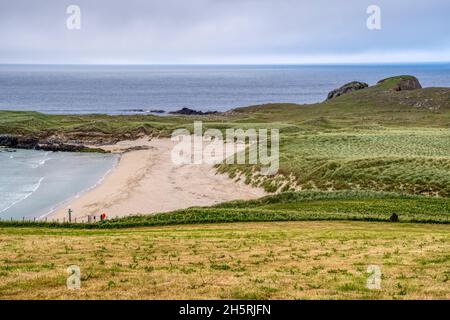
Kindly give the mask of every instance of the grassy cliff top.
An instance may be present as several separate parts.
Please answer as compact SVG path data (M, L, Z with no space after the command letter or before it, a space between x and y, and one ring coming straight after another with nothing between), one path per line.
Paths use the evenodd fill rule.
M450 88L429 88L401 91L396 91L398 84L402 81L415 78L411 76L399 76L386 79L378 84L365 89L349 93L334 99L315 104L302 105L277 103L239 108L235 111L259 121L271 121L281 121L294 124L315 127L344 127L348 125L373 123L372 124L395 126L419 126L450 127Z

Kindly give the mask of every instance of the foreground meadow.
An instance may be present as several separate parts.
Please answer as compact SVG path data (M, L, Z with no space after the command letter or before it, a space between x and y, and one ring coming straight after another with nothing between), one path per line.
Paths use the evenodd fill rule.
M7 299L326 299L450 299L450 225L374 222L326 221L305 221L301 222L271 222L169 226L126 229L85 230L36 227L0 227L0 299ZM382 273L381 290L366 289L368 265L379 265ZM78 265L81 270L81 290L68 290L66 286L67 275L66 268L71 265Z

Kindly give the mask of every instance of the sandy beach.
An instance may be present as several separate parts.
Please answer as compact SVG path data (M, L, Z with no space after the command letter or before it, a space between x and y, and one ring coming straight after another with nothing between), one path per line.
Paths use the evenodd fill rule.
M167 139L150 139L146 137L133 141L123 141L113 145L103 146L104 150L122 154L116 167L94 188L85 192L48 216L49 219L60 219L67 218L67 212L70 207L73 211L72 217L80 221L86 220L88 215L99 215L104 212L110 218L139 214L150 214L160 212L165 212L195 206L206 206L238 199L253 199L267 195L263 189L251 187L240 181L236 182L225 175L218 174L211 164L174 164L171 158L172 149L178 143Z

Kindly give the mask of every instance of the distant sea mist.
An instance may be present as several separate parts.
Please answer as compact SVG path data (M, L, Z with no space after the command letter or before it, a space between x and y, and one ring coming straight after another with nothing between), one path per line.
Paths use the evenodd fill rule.
M405 65L332 65L303 66L297 65L229 66L137 66L39 65L0 65L0 110L29 110L55 114L84 114L95 113L118 114L148 113L152 110L174 111L186 107L203 111L215 110L224 111L237 107L276 102L305 103L313 103L323 101L329 91L353 80L363 81L373 85L380 79L395 75L410 74L418 77L423 86L440 86L450 87L450 64L429 64Z

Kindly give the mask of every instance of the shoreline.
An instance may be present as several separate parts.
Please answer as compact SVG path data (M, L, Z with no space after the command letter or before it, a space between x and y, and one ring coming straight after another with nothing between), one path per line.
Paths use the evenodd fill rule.
M51 220L67 218L67 213L69 208L73 209L72 218L78 222L87 221L87 215L94 215L98 218L102 213L106 213L107 218L112 218L143 214L153 214L161 212L167 212L197 206L208 206L232 200L247 200L259 198L268 194L261 188L255 188L247 185L241 181L234 181L226 175L217 173L212 164L175 164L171 161L170 154L173 147L176 143L167 138L152 138L146 137L135 140L129 140L121 141L116 144L101 146L106 151L120 154L117 164L94 186L80 193L44 216Z
M120 161L121 155L119 155L114 166L110 169L93 185L88 187L83 190L80 191L68 199L61 202L60 202L53 207L50 211L40 215L37 219L38 220L42 220L47 218L51 218L53 214L55 214L58 210L62 210L65 206L70 206L70 203L80 198L84 195L92 191L96 188L105 180L107 176L113 172L113 171L118 165Z

